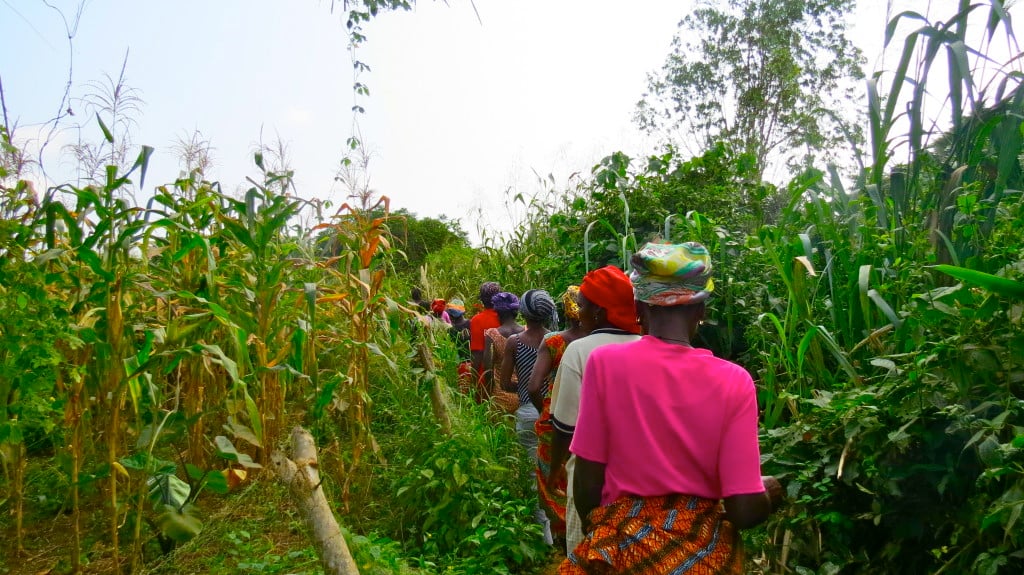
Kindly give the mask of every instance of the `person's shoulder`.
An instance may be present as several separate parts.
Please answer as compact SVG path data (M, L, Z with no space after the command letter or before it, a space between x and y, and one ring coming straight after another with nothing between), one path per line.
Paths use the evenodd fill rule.
M715 373L719 380L741 388L752 388L754 385L752 376L747 369L740 365L731 361L715 356L709 352L707 352L706 360L709 366Z
M611 338L594 348L591 354L599 354L603 357L617 357L630 356L634 354L644 346L643 341L639 336L633 337L620 336Z
M567 357L571 354L575 355L579 353L588 347L587 337L583 337L568 343L565 350L565 357Z

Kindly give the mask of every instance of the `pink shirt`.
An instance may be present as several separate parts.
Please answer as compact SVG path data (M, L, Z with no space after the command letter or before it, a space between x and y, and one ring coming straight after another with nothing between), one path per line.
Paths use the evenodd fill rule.
M584 371L580 410L571 451L579 457L606 465L601 505L607 505L626 493L642 497L675 494L693 495L715 500L733 495L762 493L758 439L758 417L755 388L748 372L738 365L716 357L709 351L667 343L646 335L638 342L600 347L591 353Z

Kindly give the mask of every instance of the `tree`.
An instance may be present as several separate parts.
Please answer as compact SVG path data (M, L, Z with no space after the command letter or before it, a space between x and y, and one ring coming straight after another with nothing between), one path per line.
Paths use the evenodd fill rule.
M683 133L682 142L695 155L719 141L755 158L758 177L770 162L781 161L791 168L808 165L822 153L830 161L844 140L861 141L860 130L843 118L843 102L853 100L855 81L863 78L861 52L847 39L845 17L854 5L854 0L701 0L698 8L682 20L661 73L649 75L647 92L637 106L636 121L650 133Z
M466 248L469 244L468 238L459 221L442 215L438 218L420 217L404 208L400 208L387 214L387 225L394 242L393 246L402 252L404 257L395 258L392 263L396 272L402 275L413 276L425 262L429 254L437 252L449 246ZM341 249L330 233L322 232L318 239L318 254L322 257L338 256ZM380 208L371 210L370 217L385 217L385 212Z
M459 221L451 219L443 215L438 218L418 217L404 208L394 211L388 224L396 242L396 247L404 253L405 259L396 258L394 265L397 272L401 274L417 273L429 254L439 251L448 246L468 246L468 238Z

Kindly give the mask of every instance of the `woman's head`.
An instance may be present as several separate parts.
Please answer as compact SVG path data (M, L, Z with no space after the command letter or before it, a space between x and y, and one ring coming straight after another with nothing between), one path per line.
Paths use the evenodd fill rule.
M708 251L703 245L695 242L689 242L681 244L648 243L632 257L632 271L630 277L635 294L635 300L654 306L662 306L666 307L704 303L715 289L712 277L712 265Z
M431 310L435 316L440 317L442 313L446 312L446 303L444 299L434 299L431 304Z
M491 297L491 303L503 323L516 317L520 308L520 303L517 296L508 292L500 292Z
M492 298L501 291L500 285L496 282L484 282L480 287L479 294L479 298L485 309L486 308L492 308Z
M606 266L586 274L580 287L580 322L585 328L592 329L609 326L635 333L640 333L640 327L637 321L636 309L633 300L633 289L628 277L616 266Z
M557 315L554 301L547 291L538 289L535 289L525 292L520 300L520 313L527 322L543 324L548 323L557 323Z
M706 302L714 289L711 260L707 249L699 243L689 242L681 244L648 243L633 256L631 277L638 309L648 325L652 317L665 316L676 316L690 337L704 316Z
M447 311L450 317L455 321L457 321L463 317L465 313L465 306L462 300L458 299L454 299L447 303Z
M579 286L571 285L562 296L561 300L565 317L571 322L579 323L580 319L579 294Z

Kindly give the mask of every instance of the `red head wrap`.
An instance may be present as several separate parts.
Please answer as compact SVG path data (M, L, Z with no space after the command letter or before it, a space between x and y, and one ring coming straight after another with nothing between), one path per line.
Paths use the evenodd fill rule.
M446 303L444 299L433 299L431 306L431 310L435 313L439 314L443 313L446 309Z
M580 287L580 292L589 301L606 310L608 321L616 327L634 333L639 334L641 330L637 318L632 285L627 275L617 267L609 265L586 274Z

